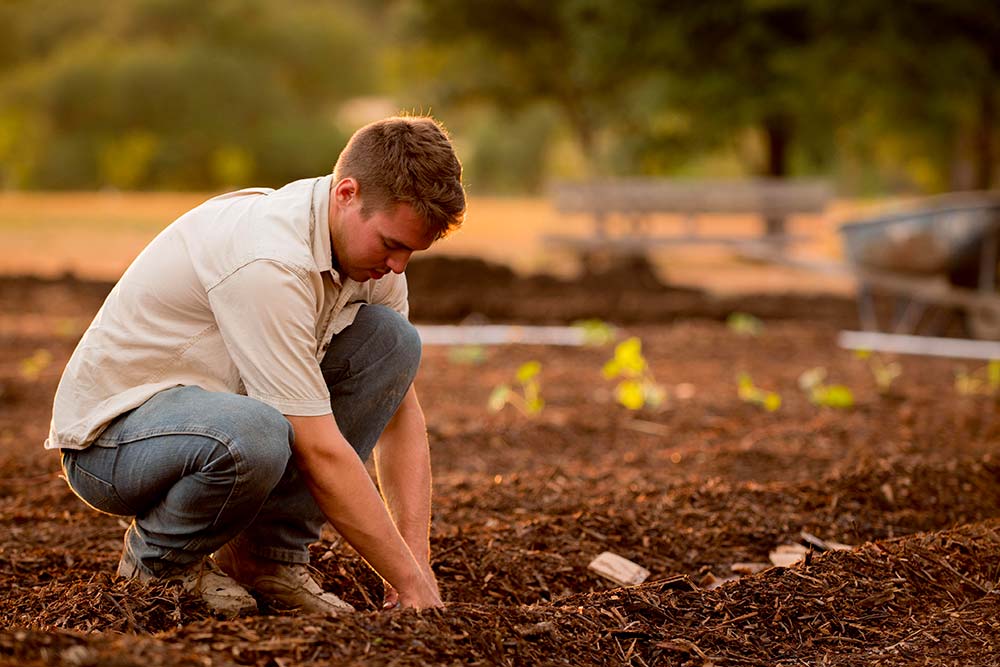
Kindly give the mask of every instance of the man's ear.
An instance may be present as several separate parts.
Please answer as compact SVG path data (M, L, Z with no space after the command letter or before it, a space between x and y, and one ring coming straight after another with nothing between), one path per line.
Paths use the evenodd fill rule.
M333 195L335 200L338 204L345 205L358 196L359 190L357 181L353 177L349 177L340 180L333 188Z

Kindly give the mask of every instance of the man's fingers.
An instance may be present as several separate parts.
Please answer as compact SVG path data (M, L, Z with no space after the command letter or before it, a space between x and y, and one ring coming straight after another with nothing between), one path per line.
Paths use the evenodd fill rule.
M400 602L398 593L391 585L386 585L385 589L384 598L382 609L385 610L393 609L399 606Z

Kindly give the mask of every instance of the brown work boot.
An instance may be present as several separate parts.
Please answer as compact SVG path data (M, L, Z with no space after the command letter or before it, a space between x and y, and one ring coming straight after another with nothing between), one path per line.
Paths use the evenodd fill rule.
M234 618L241 615L257 613L258 609L256 601L245 588L221 571L209 557L187 566L181 567L161 576L154 576L140 569L137 564L127 552L123 552L117 570L117 576L127 579L136 579L144 583L161 582L179 584L184 591L199 596L214 613L227 618Z
M212 556L221 569L254 593L275 610L296 611L334 615L347 611L354 611L353 607L332 593L324 591L311 575L307 565L280 562L251 556L230 542Z

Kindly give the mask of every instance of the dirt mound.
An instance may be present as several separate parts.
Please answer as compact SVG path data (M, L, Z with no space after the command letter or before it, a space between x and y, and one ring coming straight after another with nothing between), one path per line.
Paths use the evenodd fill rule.
M851 300L826 295L775 294L721 297L693 288L663 284L648 261L641 257L631 257L602 267L571 281L545 275L519 276L508 268L479 259L438 256L414 259L407 270L413 319L425 322L454 322L469 318L494 321L548 324L595 318L623 324L662 322L694 318L723 319L736 310L769 319L802 318L843 327L856 326L856 309Z

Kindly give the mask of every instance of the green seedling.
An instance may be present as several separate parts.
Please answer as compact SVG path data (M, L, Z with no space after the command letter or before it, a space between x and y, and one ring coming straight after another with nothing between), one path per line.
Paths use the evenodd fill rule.
M20 361L19 370L21 377L30 382L36 381L44 370L51 364L53 358L51 353L45 349L38 349L30 356Z
M739 374L738 379L738 397L743 401L760 407L769 412L777 411L780 408L782 400L779 394L755 386L751 376L744 372Z
M664 404L666 400L666 390L656 382L641 351L641 340L636 337L632 337L616 345L614 356L602 367L602 374L607 380L620 379L615 389L616 400L629 410L638 410L648 405L655 408Z
M68 317L57 320L54 326L54 332L57 337L65 339L73 339L79 337L86 327L86 325L81 325L81 322L75 318Z
M582 331L584 339L584 344L590 346L603 346L609 344L615 340L617 333L615 328L611 325L599 319L586 319L573 322L572 326Z
M540 413L545 405L541 395L541 388L539 377L541 370L541 364L537 361L529 361L520 366L515 375L516 386L505 384L497 386L492 392L488 400L488 407L493 412L498 412L509 404L526 416L531 417Z
M448 354L448 358L451 363L461 365L479 365L485 362L487 357L485 347L481 345L461 345L450 348Z
M741 312L733 312L727 318L726 323L727 327L738 335L752 337L758 337L763 332L764 326L763 322L758 318L750 314Z
M955 372L955 389L960 395L971 396L979 395L996 396L1000 393L1000 360L991 360L985 365L970 372L966 371L965 367L958 367Z
M876 384L878 392L884 395L890 393L893 382L902 375L902 365L895 361L886 362L880 355L873 354L868 350L857 350L855 353L856 358L865 361L867 366L871 372Z
M799 386L808 396L813 405L841 409L851 408L854 404L853 392L846 385L826 384L827 369L821 367L816 367L803 372L798 379Z

